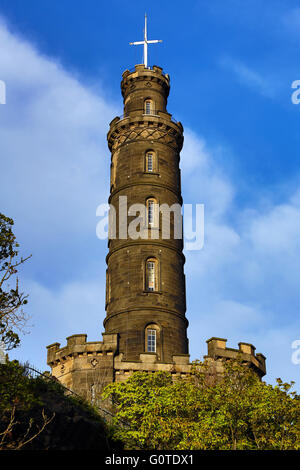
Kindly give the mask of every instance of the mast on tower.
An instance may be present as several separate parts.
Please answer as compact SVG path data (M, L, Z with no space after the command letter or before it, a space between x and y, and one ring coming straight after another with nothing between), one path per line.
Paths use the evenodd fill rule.
M144 47L144 65L146 69L148 66L148 44L152 44L162 42L162 40L148 40L147 35L147 16L145 13L145 21L144 36L144 40L142 41L132 42L128 44L133 45L143 45Z

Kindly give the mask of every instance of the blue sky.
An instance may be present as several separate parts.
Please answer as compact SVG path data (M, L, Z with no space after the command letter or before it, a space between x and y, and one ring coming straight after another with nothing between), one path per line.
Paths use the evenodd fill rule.
M33 254L20 273L20 282L29 296L28 312L31 316L22 345L10 355L28 361L46 370L46 345L56 341L65 344L65 336L85 332L90 340L101 339L104 310L106 242L96 238L96 207L108 198L110 156L106 143L109 122L116 115L122 114L120 83L122 71L142 61L142 47L129 47L128 42L142 39L144 14L147 10L149 39L163 39L163 44L150 46L149 63L162 66L171 77L171 90L168 109L185 127L185 142L181 157L182 183L184 203L205 203L205 245L200 252L186 252L187 304L191 359L200 358L206 353L206 339L212 336L228 337L228 346L235 347L241 341L253 343L267 358L268 382L273 383L276 377L300 383L300 366L292 363L292 342L300 338L299 308L300 304L300 196L299 129L300 105L291 104L292 82L300 78L298 54L300 38L300 6L296 1L223 0L178 2L132 1L126 5L120 1L101 2L97 0L77 1L0 0L0 77L7 85L7 105L0 105L0 138L2 177L0 189L1 211L15 220L15 230L23 255Z

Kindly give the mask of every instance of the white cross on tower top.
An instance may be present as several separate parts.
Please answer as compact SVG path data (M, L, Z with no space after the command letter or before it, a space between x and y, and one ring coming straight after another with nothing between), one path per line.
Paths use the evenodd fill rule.
M162 40L148 40L147 37L147 16L145 13L145 22L144 37L144 41L132 42L128 44L133 45L144 45L144 64L147 69L148 66L148 44L159 43L157 42L162 42Z

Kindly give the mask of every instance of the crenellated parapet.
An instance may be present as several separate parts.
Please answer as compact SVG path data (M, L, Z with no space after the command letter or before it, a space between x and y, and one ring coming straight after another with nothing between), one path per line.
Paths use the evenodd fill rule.
M111 352L114 353L117 349L118 343L117 338L117 334L102 333L103 341L91 342L87 342L87 334L77 334L67 337L67 345L61 348L60 347L60 343L54 343L46 347L48 351L47 358L47 363L51 366L62 362L70 358L75 358L80 356L95 355L99 353L107 353Z
M172 374L173 379L181 377L183 378L189 376L192 372L194 363L190 363L190 358L188 354L173 355L172 362L160 362L156 353L143 353L139 355L139 360L133 361L126 361L122 352L115 356L114 364L115 372L115 382L121 382L126 380L135 372L149 372L164 371ZM208 354L203 357L213 368L216 374L220 376L224 373L224 360L234 360L240 358L244 364L252 368L261 379L266 373L265 356L259 353L255 355L255 347L248 343L239 342L239 349L226 348L226 339L218 338L212 338L207 341L208 349Z
M73 335L67 338L67 345L61 348L59 343L53 343L47 347L47 364L51 367L52 375L58 379L63 385L90 400L91 391L93 386L100 389L107 384L114 381L114 357L118 348L118 334L113 334L103 333L103 341L93 342L87 342L87 334L79 334Z
M249 365L259 376L259 377L263 377L266 373L266 359L264 355L260 353L255 354L255 348L252 344L248 343L240 342L238 345L240 349L235 349L226 347L227 339L213 337L207 340L208 354L203 358L205 359L217 361L222 360L230 360L240 358L245 363ZM219 368L222 367L219 363Z
M67 345L61 348L59 343L53 343L47 347L48 351L47 363L52 368L52 376L56 377L63 385L92 402L95 397L99 398L102 388L111 382L121 382L127 380L134 372L145 372L152 373L158 371L164 371L172 374L174 380L187 377L192 373L193 369L189 354L181 354L173 355L171 361L162 361L158 354L148 352L140 353L137 360L126 360L124 353L118 351L118 334L111 334L103 333L103 341L93 342L87 342L87 334L81 334L73 335L67 338ZM213 337L207 340L208 353L203 357L213 368L215 374L221 376L224 372L224 362L240 358L245 365L253 369L260 379L266 374L265 356L259 353L255 354L255 348L252 344L240 342L238 350L226 347L226 339Z

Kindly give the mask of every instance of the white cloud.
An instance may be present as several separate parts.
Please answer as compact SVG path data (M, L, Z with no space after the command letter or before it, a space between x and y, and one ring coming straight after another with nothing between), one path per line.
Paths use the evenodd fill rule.
M57 289L50 289L33 280L23 280L22 285L25 291L30 293L30 300L26 309L30 315L26 328L27 332L22 336L21 347L11 352L11 358L16 358L22 360L27 360L40 369L46 369L46 346L55 342L60 342L62 348L66 343L66 337L74 334L83 333L88 335L88 341L97 341L102 340L101 334L103 330L102 323L105 316L104 304L105 286L105 277L103 272L103 277L83 281L65 282Z
M297 200L297 196L300 191L298 191L288 203L278 205L274 207L265 214L258 214L250 221L249 236L255 249L260 251L266 255L270 254L281 257L290 255L294 256L295 252L298 252L300 245L299 232L300 234L300 206Z
M294 34L299 35L300 31L300 9L299 7L288 10L282 16L282 22L286 29L290 32Z
M5 177L2 181L0 190L1 198L5 205L2 210L16 219L17 228L36 245L52 243L67 234L86 236L92 225L96 226L95 211L98 204L107 200L109 188L109 154L106 143L106 134L109 122L116 113L115 107L98 94L84 86L58 63L43 56L28 43L9 32L2 21L0 27L0 41L2 48L0 59L1 79L6 82L7 92L7 104L0 107L0 136L2 160L2 171Z
M224 57L218 62L221 66L231 71L234 75L238 81L238 82L247 87L250 88L264 96L270 98L274 98L279 89L279 83L277 77L269 73L259 72L241 62L242 61L229 57Z
M186 203L194 201L197 196L196 202L204 204L211 217L218 218L222 215L224 215L230 206L234 196L234 189L231 183L222 170L211 157L211 152L217 152L221 150L217 148L210 150L203 138L198 136L190 129L185 129L185 135L184 146L181 155L182 182L184 201Z
M46 352L45 347L49 342L60 341L65 342L65 337L73 333L96 330L93 339L100 339L102 328L101 321L104 317L104 287L106 243L101 243L96 237L96 209L99 203L106 202L109 190L109 153L106 142L106 135L110 121L117 113L114 105L108 102L104 96L84 86L55 60L43 56L27 41L10 32L2 19L0 25L0 41L2 50L0 56L0 78L6 82L7 94L7 104L0 107L0 138L2 179L0 189L1 211L15 220L15 232L20 243L22 255L34 254L22 269L20 280L21 289L29 295L28 312L32 317L29 323L30 334L24 336L21 347L10 354L30 360L40 367L45 367Z

